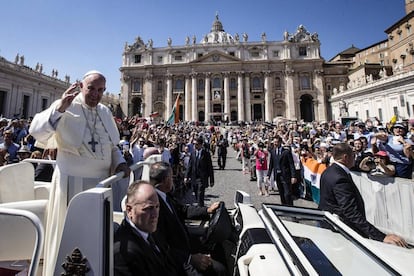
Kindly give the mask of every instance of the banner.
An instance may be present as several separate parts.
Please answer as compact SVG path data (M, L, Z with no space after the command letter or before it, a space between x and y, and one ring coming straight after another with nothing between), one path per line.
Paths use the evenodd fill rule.
M170 116L167 121L167 125L171 125L176 124L179 122L179 99L180 95L177 95L177 97Z

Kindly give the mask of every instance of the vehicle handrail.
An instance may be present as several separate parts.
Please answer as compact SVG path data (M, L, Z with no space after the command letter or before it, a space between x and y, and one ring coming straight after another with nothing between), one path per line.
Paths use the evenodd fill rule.
M110 188L112 184L113 183L123 178L124 176L124 172L121 171L99 182L96 187L105 188ZM153 163L151 162L140 161L140 162L135 163L130 166L131 171L134 171L146 165L150 165Z
M21 161L22 162L35 163L39 163L55 165L56 164L56 160L44 159L40 159L28 158Z
M36 215L29 211L17 209L8 208L0 207L0 215L6 215L22 217L27 219L34 225L36 232L36 238L34 252L33 250L32 260L29 267L28 275L33 276L37 275L38 265L39 267L40 255L42 250L42 246L44 241L44 229L40 220Z

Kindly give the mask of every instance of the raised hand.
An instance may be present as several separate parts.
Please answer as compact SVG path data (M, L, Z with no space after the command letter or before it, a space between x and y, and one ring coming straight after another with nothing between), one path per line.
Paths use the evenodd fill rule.
M58 111L62 113L66 111L66 110L71 104L74 98L80 93L80 89L77 88L81 88L81 84L80 82L76 82L72 84L71 85L62 95L60 105L58 105L57 110Z

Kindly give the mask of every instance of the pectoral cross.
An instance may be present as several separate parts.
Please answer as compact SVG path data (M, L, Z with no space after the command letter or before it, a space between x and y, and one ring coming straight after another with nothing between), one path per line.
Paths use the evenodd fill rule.
M93 134L92 137L91 141L88 142L89 145L90 143L93 152L97 151L96 150L95 145L99 143L96 141L95 140Z

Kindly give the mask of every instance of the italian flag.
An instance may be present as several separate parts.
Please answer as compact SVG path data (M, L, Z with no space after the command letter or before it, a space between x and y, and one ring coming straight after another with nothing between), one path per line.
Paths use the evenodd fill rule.
M179 122L179 96L181 95L177 95L177 97L170 116L167 121L167 125L171 125L176 124Z

